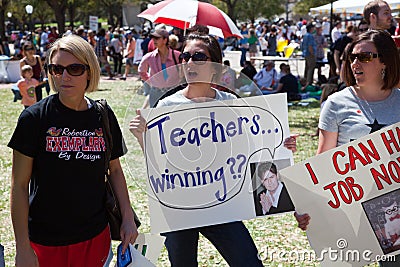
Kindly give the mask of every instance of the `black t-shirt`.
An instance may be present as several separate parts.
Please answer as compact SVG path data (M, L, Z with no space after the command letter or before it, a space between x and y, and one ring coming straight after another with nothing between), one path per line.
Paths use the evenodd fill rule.
M298 83L297 79L293 74L289 73L282 77L281 78L279 82L283 84L282 91L281 91L282 93L286 92L289 95L294 95L298 94Z
M88 240L99 234L106 227L107 223L104 203L105 193L104 167L105 149L104 133L100 115L93 106L94 102L90 100L92 107L84 111L75 111L68 108L61 103L57 93L39 102L22 112L19 118L18 123L8 146L29 157L34 158L30 185L29 232L30 241L44 245L53 246L68 245ZM109 109L110 128L113 140L111 159L115 159L126 153L121 131L114 113Z

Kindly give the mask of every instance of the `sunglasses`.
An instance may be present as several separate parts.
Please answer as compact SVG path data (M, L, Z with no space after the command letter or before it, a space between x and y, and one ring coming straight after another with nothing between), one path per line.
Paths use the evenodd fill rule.
M189 52L185 52L180 54L179 59L184 61L187 62L191 59L196 64L205 64L205 63L209 57L205 54L201 52L195 52L192 56Z
M360 52L362 53L353 54L349 54L349 58L351 62L354 62L355 59L358 59L360 62L365 63L371 62L374 58L376 58L380 57L380 55L375 53L369 52Z
M364 32L368 31L368 28L359 28L359 32Z
M30 48L25 48L25 51L31 51L35 49L32 47L28 47Z
M65 68L70 76L80 76L87 70L89 70L89 66L88 65L80 64L71 64L65 67L61 65L53 64L48 64L47 67L48 72L52 75L63 75Z

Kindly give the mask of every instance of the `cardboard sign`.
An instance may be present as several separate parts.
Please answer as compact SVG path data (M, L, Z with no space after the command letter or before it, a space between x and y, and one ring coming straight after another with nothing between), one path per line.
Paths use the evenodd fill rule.
M216 101L142 110L142 115L147 121L147 130L144 137L146 164L148 177L147 181L151 224L153 233L165 232L252 218L256 216L254 206L252 176L249 163L281 159L292 160L292 153L283 146L284 138L289 137L286 94L269 95L222 101Z
M307 232L310 243L323 265L360 266L379 260L393 261L392 255L399 253L400 243L400 123L398 123L352 142L326 152L281 171L282 176L286 176L283 180L299 214L307 213L312 217Z

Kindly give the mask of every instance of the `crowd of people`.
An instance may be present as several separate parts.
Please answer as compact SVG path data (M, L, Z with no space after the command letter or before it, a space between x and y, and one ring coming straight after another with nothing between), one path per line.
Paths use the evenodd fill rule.
M95 108L96 103L85 94L97 89L102 70L111 80L118 76L125 81L132 67L138 63L138 73L144 84L146 99L141 108L153 108L210 101L220 101L236 98L237 89L251 91L254 84L262 94L285 92L289 101L299 100L299 93L314 85L314 70L325 57L325 51L331 41L331 72L345 86L322 92L318 154L366 135L383 126L399 122L399 111L387 112L387 107L396 106L400 99L398 86L400 82L400 59L396 43L398 39L389 33L393 20L390 7L384 0L373 0L364 7L364 19L357 25L348 25L344 34L341 33L341 22L335 22L332 32L325 30L330 26L328 20L308 22L302 19L292 27L281 21L273 25L261 21L257 27L241 25L242 38L237 45L242 53L240 63L243 68L239 74L226 72L233 76L228 91L221 90L213 80L221 70L220 66L223 62L222 49L217 38L209 35L206 27L199 25L188 30L186 37L176 27L169 33L162 24L141 37L133 31L99 29L97 33L80 28L76 31L69 30L61 37L54 26L48 30L38 29L36 35L21 39L15 50L20 57L21 79L17 84L20 89L24 108L8 146L13 150L11 198L11 212L16 242L16 266L67 266L71 265L102 266L109 260L111 243L103 199L105 190L104 175L106 143L90 149L93 162L79 156L81 147L69 147L66 153L54 144L59 135L68 135L70 129L75 129L86 138L85 133L92 133L103 138L102 118ZM165 243L172 266L197 266L197 246L200 233L212 242L230 266L262 266L256 246L244 224L239 221L164 233ZM129 243L134 243L138 233L133 220L127 186L119 158L126 153L123 137L116 118L111 108L107 106L112 136L111 157L108 166L111 182L121 206L122 216L121 236L125 251ZM299 43L307 65L302 80L292 74L288 64L281 64L278 72L273 61L266 61L258 73L252 61L247 60L247 51L252 55L262 50L263 55L284 56L283 47L293 41ZM143 134L146 130L146 122L138 108L128 127L143 149ZM266 197L277 189L265 184L267 190L260 194L262 215L271 210L272 201ZM270 177L276 180L276 165L268 172L260 168L259 178L264 185ZM294 213L300 228L306 230L311 221L310 215ZM296 153L296 136L290 136L284 142L285 147ZM181 63L185 83L167 94L176 85L181 73L175 66ZM56 93L34 104L42 98L42 88L50 87ZM141 56L139 62L133 62L139 39ZM127 67L122 75L123 58ZM53 173L58 173L56 183ZM109 59L113 61L112 69Z

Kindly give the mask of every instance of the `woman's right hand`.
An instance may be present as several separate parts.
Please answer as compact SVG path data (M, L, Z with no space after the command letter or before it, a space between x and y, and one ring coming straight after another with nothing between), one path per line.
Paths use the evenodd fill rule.
M306 230L311 218L307 213L301 215L296 212L295 211L294 215L298 223L298 227L301 229L305 231Z
M146 120L142 117L139 109L137 109L136 112L137 115L130 121L129 125L129 129L137 139L141 138L143 134L143 133L146 129Z
M39 267L39 264L37 256L33 249L29 246L30 247L25 249L21 252L17 251L15 258L15 266L18 267Z

